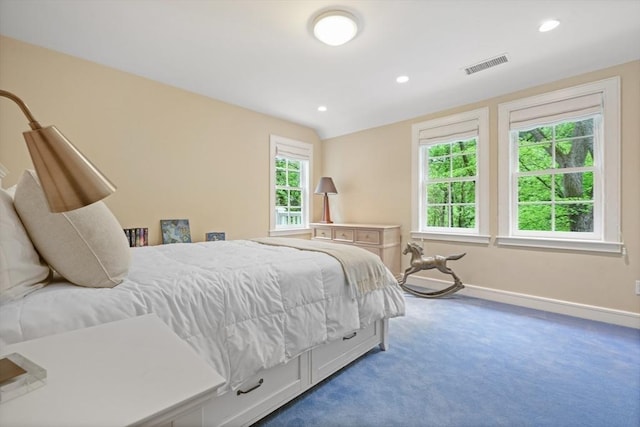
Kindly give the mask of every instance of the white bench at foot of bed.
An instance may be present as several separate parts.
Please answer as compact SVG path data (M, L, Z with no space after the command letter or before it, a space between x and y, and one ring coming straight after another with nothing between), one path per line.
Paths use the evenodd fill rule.
M348 334L340 340L333 341L308 351L287 363L259 373L246 381L240 389L215 398L199 410L173 422L173 427L200 424L196 421L201 417L203 425L208 427L219 426L242 426L252 424L298 396L378 345L384 350L387 346L388 318L375 323L364 329Z

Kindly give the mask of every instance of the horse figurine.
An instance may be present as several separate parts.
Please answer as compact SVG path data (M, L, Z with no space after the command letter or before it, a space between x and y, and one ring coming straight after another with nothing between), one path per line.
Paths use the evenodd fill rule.
M465 287L463 283L451 268L447 267L447 261L452 260L458 260L467 254L464 253L446 256L446 257L438 255L431 257L427 257L423 256L423 248L415 243L409 242L403 251L403 255L411 253L412 257L410 263L410 267L406 269L403 275L399 278L398 283L404 290L414 295L427 298L434 298L447 295L455 292ZM447 288L439 291L429 292L424 292L413 289L406 286L406 280L409 275L422 270L434 269L435 268L441 272L452 276L454 280L454 284Z

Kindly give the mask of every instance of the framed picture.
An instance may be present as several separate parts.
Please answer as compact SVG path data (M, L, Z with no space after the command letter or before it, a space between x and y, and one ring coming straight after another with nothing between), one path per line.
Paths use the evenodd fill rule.
M205 234L206 241L221 241L225 240L225 232L209 232Z
M174 219L170 220L161 220L162 244L178 243L191 243L190 228L188 219Z

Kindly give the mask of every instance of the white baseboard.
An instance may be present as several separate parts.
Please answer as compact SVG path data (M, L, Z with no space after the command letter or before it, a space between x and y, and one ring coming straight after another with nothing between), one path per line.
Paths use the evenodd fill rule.
M640 314L632 312L576 303L562 300L558 300L531 295L471 285L465 284L465 288L458 292L459 294L482 299L561 314L634 328L640 329ZM416 276L409 276L407 284L422 288L435 289L442 289L448 287L451 283L446 281Z

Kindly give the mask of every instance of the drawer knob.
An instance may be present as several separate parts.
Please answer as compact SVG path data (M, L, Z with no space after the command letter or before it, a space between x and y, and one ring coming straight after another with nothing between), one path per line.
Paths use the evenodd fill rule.
M253 391L258 388L263 384L264 380L261 378L256 385L255 385L247 390L238 390L237 393L238 396L243 394L247 394Z

